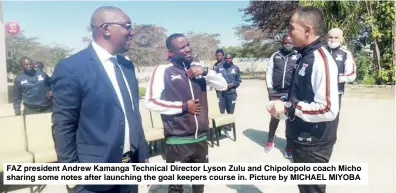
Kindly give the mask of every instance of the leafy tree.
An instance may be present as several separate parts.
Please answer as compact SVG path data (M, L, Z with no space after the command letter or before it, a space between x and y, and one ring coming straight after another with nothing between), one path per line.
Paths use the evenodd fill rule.
M15 75L21 72L19 61L22 56L30 57L34 61L40 61L44 63L45 69L48 73L52 73L54 67L58 62L60 60L64 58L69 55L72 50L70 48L56 44L48 45L44 45L40 43L38 38L34 37L26 37L22 31L20 34L14 35L6 34L5 41L7 46L12 49L13 53L13 58L7 60L7 71L9 75L13 74Z
M325 18L327 30L334 27L338 27L342 29L347 40L351 40L348 43L353 46L354 50L358 51L367 44L371 46L374 58L372 67L377 84L386 84L394 82L394 69L392 62L395 53L394 49L390 49L395 39L394 33L392 33L392 28L396 18L396 10L394 2L390 1L371 1L366 0L362 1L300 1L300 5L312 5L320 8L323 10Z
M371 73L365 73L365 75L370 77L360 78L366 80L362 82L374 82L378 84L394 84L395 78L395 67L391 64L396 62L395 50L396 48L396 40L395 36L396 30L396 3L392 1L315 1L299 0L301 1L283 2L271 2L251 1L248 7L243 10L247 18L248 25L241 26L236 29L236 33L242 37L245 41L244 48L252 48L253 53L258 50L262 50L257 54L266 56L269 49L262 46L268 44L267 47L275 49L280 36L287 31L286 26L290 15L297 6L302 5L310 5L318 7L324 12L326 30L335 27L341 28L344 32L348 48L360 56L363 48L369 46L373 53L374 57ZM367 63L367 57L363 58L359 58L359 62L365 66L364 69L357 69L366 72ZM262 52L267 51L267 53Z
M298 7L298 1L251 1L247 8L241 9L244 13L245 21L249 23L249 24L237 27L235 32L243 41L244 52L251 57L268 57L279 48L281 37L286 33L289 19L294 9Z
M394 84L395 78L395 68L392 63L393 58L395 54L395 50L391 49L393 44L395 40L395 35L392 31L392 28L395 22L396 16L396 8L394 2L390 1L364 1L367 12L363 14L364 19L365 23L369 26L370 37L372 42L372 48L374 55L374 61L375 65L374 69L377 73L376 77L377 81L377 84Z
M246 57L243 52L243 50L244 48L240 46L231 46L222 48L223 49L225 53L231 53L233 54L235 58L241 58Z
M272 38L280 33L284 33L284 30L287 28L289 19L292 13L298 6L298 1L251 1L247 8L241 9L244 13L245 21L251 23L247 27L260 29L263 33L262 34L263 38Z
M361 14L365 9L362 3L358 1L313 1L299 0L300 5L305 6L309 5L314 6L320 8L323 12L325 24L325 32L331 29L336 27L342 29L344 33L345 38L348 40L352 39L355 35L359 33L359 32L362 27L362 23L360 22L361 18Z
M135 34L132 40L132 45L130 49L126 54L134 63L140 73L145 67L151 66L155 66L161 63L166 62L167 56L167 50L165 45L166 35L166 29L162 27L153 25L149 25L142 24L144 25L135 25L133 29L134 29Z
M219 45L220 41L219 39L220 35L218 34L200 33L192 32L188 32L186 35L190 42L194 57L198 60L206 60L215 59L215 52Z
M139 25L133 24L132 28L134 33L134 37L132 39L132 43L131 47L128 52L124 54L133 62L138 72L140 72L145 68L149 66L154 66L166 61L167 57L167 50L165 45L166 35L166 29L162 27L148 24ZM90 44L93 38L89 37L83 37L82 41L88 44ZM87 27L87 31L91 33L91 27Z

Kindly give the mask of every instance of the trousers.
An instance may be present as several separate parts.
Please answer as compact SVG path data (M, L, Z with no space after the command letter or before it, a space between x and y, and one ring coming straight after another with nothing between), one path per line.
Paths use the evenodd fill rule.
M166 151L166 162L169 163L178 163L176 162L185 163L208 163L208 145L206 140L198 142L185 144L167 144ZM168 193L183 193L184 191L182 185L168 185ZM204 185L192 185L192 193L204 193Z
M238 94L228 94L222 93L218 95L219 97L219 101L220 113L223 114L226 112L229 114L233 114L235 110L237 95Z
M293 162L296 163L328 163L332 154L335 141L328 142L324 144L319 144L315 146L307 146L298 144L292 141L288 142L291 143L291 148L293 156ZM326 185L298 185L298 186L300 193L325 193L326 191Z
M271 120L270 121L268 137L267 141L269 142L273 142L274 141L274 137L279 123L280 121L280 120L271 116ZM285 147L286 149L290 149L289 139L288 141L287 139L286 143L286 147ZM288 124L284 124L286 125L286 134L288 129Z

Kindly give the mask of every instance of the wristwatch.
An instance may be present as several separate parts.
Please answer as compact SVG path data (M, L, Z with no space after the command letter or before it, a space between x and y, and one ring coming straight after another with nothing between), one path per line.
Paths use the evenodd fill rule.
M288 101L284 103L284 106L287 113L290 113L292 110L292 103L289 101Z
M202 67L203 71L202 75L205 76L208 74L208 69L209 71L208 67Z

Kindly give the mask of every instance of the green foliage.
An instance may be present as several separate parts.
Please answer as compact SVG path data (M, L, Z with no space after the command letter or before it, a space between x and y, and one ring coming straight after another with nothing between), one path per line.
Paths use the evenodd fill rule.
M367 55L361 54L356 58L357 66L357 77L356 81L363 84L395 84L395 68L393 62L396 50L392 49L392 42L396 41L395 37L396 31L394 27L392 32L392 26L396 24L396 10L394 1L370 1L366 0L360 1L317 1L301 0L297 2L301 6L314 6L320 8L323 12L325 24L324 36L330 28L338 27L344 31L345 43L351 51L360 51L368 46L373 54L374 59ZM285 11L279 10L279 8L293 10L296 6L292 3L282 3L251 1L248 7L243 10L248 19L251 24L237 28L236 33L249 43L244 44L244 50L252 51L254 56L268 56L271 50L276 50L276 35L281 35L286 26L289 11ZM264 43L269 38L272 40L265 49Z
M395 69L394 68L389 70L385 69L382 69L376 73L375 77L376 83L377 84L381 85L385 84L390 85L394 85L395 83L395 78L394 73Z
M371 73L372 65L372 60L370 56L366 54L360 54L355 58L356 68L356 80L354 80L358 83L362 83L365 84L367 80L366 78L368 77L373 78ZM373 79L373 83L375 82Z
M367 54L359 54L355 59L357 71L356 82L360 84L366 84L370 85L379 84L379 85L386 84L394 84L395 80L395 67L392 67L392 69L381 69L381 70L377 72L372 70L373 66L372 61L372 57L371 57Z
M370 28L370 37L374 43L374 55L380 59L376 61L376 65L374 66L376 83L379 84L394 84L395 78L395 68L392 62L392 58L396 51L392 49L392 43L394 40L395 36L392 31L392 26L394 24L396 17L396 9L393 1L365 1L365 4L367 11L364 15L364 21ZM378 50L375 49L375 46L378 46Z
M235 47L232 46L223 48L224 52L229 52L233 53L235 58L261 58L270 57L273 53L279 49L280 44L278 41L274 41L264 44L262 44L258 42L252 42L244 44L243 46Z
M359 1L314 1L300 0L299 3L300 5L307 6L307 5L314 6L320 8L323 12L325 23L325 34L332 28L338 27L344 31L344 37L348 40L350 39L360 31L362 25L359 21L362 12L365 11L364 4Z
M139 87L139 98L144 98L146 92L146 88L143 87Z
M374 85L376 84L376 80L374 76L370 75L367 76L366 75L361 83L367 85Z
M244 48L239 46L238 47L234 46L231 46L222 48L223 49L225 53L231 53L233 54L235 58L241 58L245 57L243 51Z
M243 46L242 48L242 46L234 47L232 46L224 48L223 49L225 53L231 53L233 54L235 58L255 58L260 57L260 49L255 49L255 47L247 45Z

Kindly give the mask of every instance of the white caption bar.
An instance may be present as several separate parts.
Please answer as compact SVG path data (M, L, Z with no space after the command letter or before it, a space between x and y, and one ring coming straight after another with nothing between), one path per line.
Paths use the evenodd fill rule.
M161 163L135 164L122 164L124 163L112 164L108 163L102 164L80 163L76 164L52 163L45 164L31 163L17 163L12 164L4 164L4 184L72 184L368 184L368 164L357 163L339 164L334 163L324 164L297 164L293 163L281 164L229 163L186 164L182 163L173 164Z

